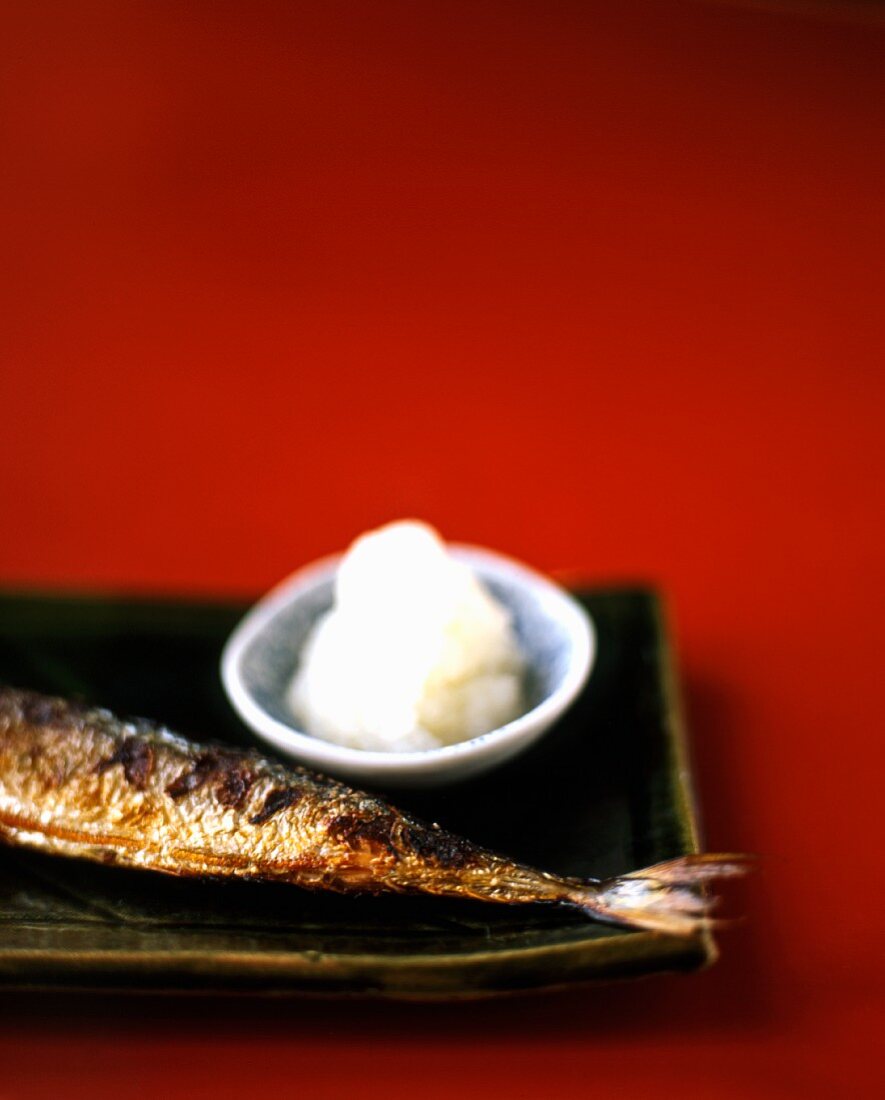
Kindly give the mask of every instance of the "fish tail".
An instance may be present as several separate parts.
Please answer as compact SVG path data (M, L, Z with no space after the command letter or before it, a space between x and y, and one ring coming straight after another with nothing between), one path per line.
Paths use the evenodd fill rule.
M719 900L703 891L704 885L713 879L740 876L749 869L749 856L733 854L695 854L681 857L576 890L569 895L569 901L583 908L598 919L630 927L677 935L687 936L714 923L708 916Z

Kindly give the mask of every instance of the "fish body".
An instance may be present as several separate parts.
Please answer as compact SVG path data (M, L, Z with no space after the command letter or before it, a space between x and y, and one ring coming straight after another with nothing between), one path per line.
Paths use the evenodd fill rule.
M256 753L219 745L198 745L144 720L124 721L104 710L34 693L0 688L0 841L61 855L185 876L228 877L284 882L306 888L350 892L424 893L510 904L548 902L576 905L602 920L678 934L691 934L704 919L710 901L697 887L706 879L742 869L736 857L688 856L620 878L598 882L560 877L525 866L394 808L387 802L300 767L283 766Z

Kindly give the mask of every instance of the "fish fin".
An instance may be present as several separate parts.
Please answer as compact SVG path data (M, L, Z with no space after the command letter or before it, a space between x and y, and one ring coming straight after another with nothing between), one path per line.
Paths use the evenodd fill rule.
M717 924L708 916L719 900L702 891L705 884L713 879L740 876L749 869L749 857L742 855L695 854L681 857L574 891L569 896L569 900L585 909L596 918L625 926L676 935L689 936L699 929Z

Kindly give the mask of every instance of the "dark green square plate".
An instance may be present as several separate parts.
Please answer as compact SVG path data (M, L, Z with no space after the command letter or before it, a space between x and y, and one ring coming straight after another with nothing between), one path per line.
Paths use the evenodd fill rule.
M452 998L548 987L592 979L698 967L715 957L708 933L685 939L605 927L569 910L543 907L499 907L466 901L328 896L277 885L199 883L55 858L0 848L0 983L8 987L149 990L223 990ZM697 850L697 831L681 720L658 598L650 591L617 589L579 593L598 631L598 660L588 687L564 720L537 747L487 777L432 792L391 793L394 801L478 842L550 871L569 875L607 876ZM78 695L123 714L150 716L191 737L251 743L222 694L217 668L221 646L245 608L224 604L87 597L39 597L18 594L0 596L0 681L57 694Z

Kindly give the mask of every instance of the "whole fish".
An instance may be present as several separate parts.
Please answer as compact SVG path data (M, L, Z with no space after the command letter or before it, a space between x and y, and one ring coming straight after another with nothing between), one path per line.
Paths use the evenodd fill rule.
M548 902L577 906L593 917L622 925L682 935L690 934L706 921L711 902L701 888L707 879L741 873L741 857L693 854L613 879L600 881L565 878L530 868L395 809L387 802L300 767L289 767L225 745L197 745L143 720L123 721L105 710L25 691L0 688L0 841L67 856L185 876L222 876L292 883L301 887L338 891L422 893L510 904Z

